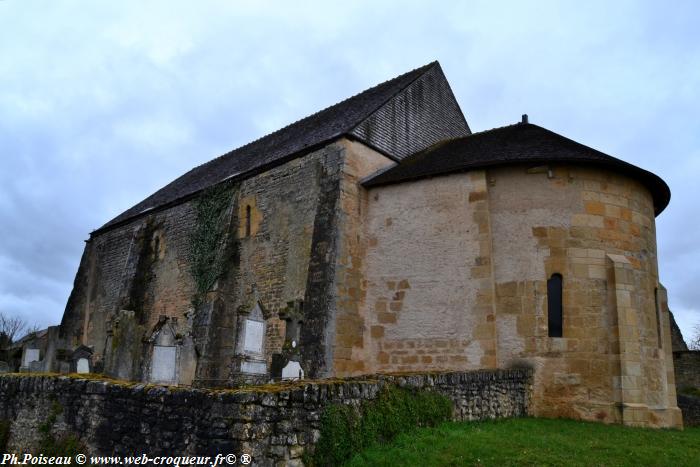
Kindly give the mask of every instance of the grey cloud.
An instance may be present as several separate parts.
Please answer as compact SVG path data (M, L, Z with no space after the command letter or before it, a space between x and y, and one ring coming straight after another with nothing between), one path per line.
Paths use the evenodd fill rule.
M672 9L656 3L562 2L443 2L432 6L421 2L350 2L340 8L326 2L123 2L0 1L0 239L0 309L22 314L45 325L60 321L87 233L192 167L372 85L438 58L474 131L517 122L521 113L529 112L532 121L664 176L674 192L670 207L657 219L661 279L669 289L669 301L680 311L686 335L693 321L700 321L698 292L700 253L692 234L700 229L696 182L699 163L700 45L694 23L700 9L694 2L676 3Z

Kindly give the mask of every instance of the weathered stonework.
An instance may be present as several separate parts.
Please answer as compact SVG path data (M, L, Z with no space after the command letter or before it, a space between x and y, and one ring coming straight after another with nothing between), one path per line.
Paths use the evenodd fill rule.
M191 306L192 285L187 270L187 229L192 229L192 202L179 205L102 235L88 244L84 264L92 281L105 287L80 286L74 293L91 290L89 297L72 299L65 323L88 308L90 315L73 327L77 342L107 343L103 350L96 346L94 361L102 360L106 374L125 379L149 381L154 329L164 316L171 324L178 348L177 383L215 386L268 381L272 355L284 353L285 321L279 318L292 303L303 303L300 330L300 366L311 377L362 375L377 372L495 368L526 364L536 368L534 407L535 414L663 426L680 425L670 362L670 330L664 289L658 284L652 201L643 186L629 178L596 169L564 164L542 171L517 166L448 175L365 190L358 181L391 163L386 157L356 142L344 139L327 148L234 185L230 220L235 252L228 269L199 311ZM247 314L257 305L263 311L265 328L263 373L246 374L251 366L236 348ZM547 336L546 281L554 272L564 276L564 338ZM128 257L124 270L116 268L115 257ZM139 309L106 313L111 307Z
M499 333L499 364L507 366L512 361L527 360L536 367L535 413L553 416L567 415L572 417L661 426L680 426L680 416L675 405L668 313L662 288L658 282L653 204L647 189L634 180L602 170L561 164L540 173L529 173L524 166L489 171L489 189L494 227L495 280ZM564 282L564 326L562 339L547 336L546 281L554 273L562 274Z
M49 430L57 438L69 434L76 436L91 455L124 455L175 456L182 455L251 454L255 466L288 465L299 462L304 452L312 449L320 435L320 416L328 404L358 405L363 401L375 399L385 385L394 384L402 387L436 391L454 401L453 419L472 420L525 416L529 414L531 375L530 370L486 371L466 373L422 374L341 381L300 383L256 390L226 391L197 390L140 385L128 386L106 382L55 376L0 376L0 419L12 422L7 452L24 453L36 450L41 434L39 428L52 413L57 417Z
M638 425L681 426L680 413L676 407L668 310L663 287L658 283L653 205L647 190L634 180L602 170L571 165L561 165L538 170L520 166L454 174L370 189L369 196L366 272L367 288L366 312L372 371L508 367L524 363L536 368L534 410L537 415L570 417ZM547 279L556 272L564 277L564 321L563 338L547 336Z
M233 185L232 196L225 218L228 223L233 252L224 274L199 309L193 307L194 286L189 268L189 235L193 228L196 199L146 216L89 240L61 328L70 345L88 344L94 347L93 359L108 375L129 380L148 381L153 331L163 317L176 323L177 345L191 347L186 358L179 358L178 384L223 385L235 380L241 369L235 367L235 341L242 319L258 302L266 315L265 358L269 364L274 353L280 351L284 340L284 322L277 317L291 301L319 302L317 316L310 316L304 329L313 337L326 332L325 310L330 298L312 287L307 293L307 283L317 279L309 266L312 243L323 249L322 236L334 237L335 231L325 221L328 212L333 213L338 201L345 146L331 145L324 149ZM325 249L321 254L319 268L333 268L335 257L327 257Z
M371 190L367 224L368 246L365 275L367 281L366 322L370 337L372 371L411 371L419 368L454 369L496 368L495 330L492 298L490 229L484 172L475 172L429 179Z
M680 389L687 388L696 388L700 389L700 351L696 350L688 350L684 351L678 351L673 353L673 358L674 362L676 387Z
M323 378L409 371L457 371L528 366L534 369L533 413L540 416L568 417L645 426L681 427L682 423L676 403L670 319L665 290L659 282L654 218L667 206L671 192L660 177L526 122L472 135L438 64L430 64L337 104L190 171L93 233L88 241L58 335L55 329L34 369L66 372L78 365L69 358L80 347L87 356L80 368L126 380L198 387L237 387L287 377ZM548 322L549 279L562 280L562 329Z
M678 406L683 415L683 421L685 426L700 426L700 397L682 394L678 394L677 398L678 402Z
M361 179L391 164L388 158L356 142L343 140L344 158L338 203L337 236L337 246L335 274L332 282L334 289L329 301L335 311L328 332L332 338L332 372L328 370L327 375L359 375L369 373L371 366L367 361L366 343L368 342L365 329L366 315L365 305L368 286L364 262L367 257L367 235L365 222L368 208L368 192L360 186Z

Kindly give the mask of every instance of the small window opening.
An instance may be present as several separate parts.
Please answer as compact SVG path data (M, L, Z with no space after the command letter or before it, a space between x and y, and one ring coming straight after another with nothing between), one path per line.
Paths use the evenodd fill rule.
M245 236L248 237L251 235L251 206L247 204L246 209L245 230Z
M657 334L658 348L662 348L662 340L661 321L659 301L658 292L658 288L654 288L654 298L656 317L657 330Z
M547 282L548 304L548 333L549 337L563 337L563 321L562 292L562 284L563 280L561 274L554 273Z

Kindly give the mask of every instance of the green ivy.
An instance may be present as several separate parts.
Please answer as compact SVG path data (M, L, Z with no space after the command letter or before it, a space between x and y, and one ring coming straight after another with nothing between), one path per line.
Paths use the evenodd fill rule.
M330 405L324 411L321 418L321 435L313 454L305 457L305 464L316 466L340 466L358 452L377 443L385 443L391 441L399 434L417 427L434 426L451 418L452 410L452 401L444 396L430 391L413 391L392 386L386 386L376 400L363 402L359 408L342 404Z
M196 224L190 235L189 241L190 245L190 272L195 284L195 291L192 302L195 307L200 305L223 273L227 259L226 249L228 226L226 213L232 199L232 188L230 184L224 183L209 188L200 195L195 204L196 218Z

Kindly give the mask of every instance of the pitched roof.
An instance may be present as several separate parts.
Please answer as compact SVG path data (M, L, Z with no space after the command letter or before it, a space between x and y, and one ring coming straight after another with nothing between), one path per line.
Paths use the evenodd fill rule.
M146 212L180 202L208 187L234 177L242 179L263 171L317 149L342 136L354 137L397 161L440 140L471 134L468 125L454 97L438 62L432 62L367 90L210 161L191 170L96 230L93 235L126 222Z
M660 177L652 173L536 125L527 123L519 123L512 125L472 134L468 136L440 142L414 154L363 182L364 187L372 187L461 171L518 163L537 163L570 162L601 166L626 174L642 182L652 193L656 215L660 214L668 204L670 199L670 189Z

